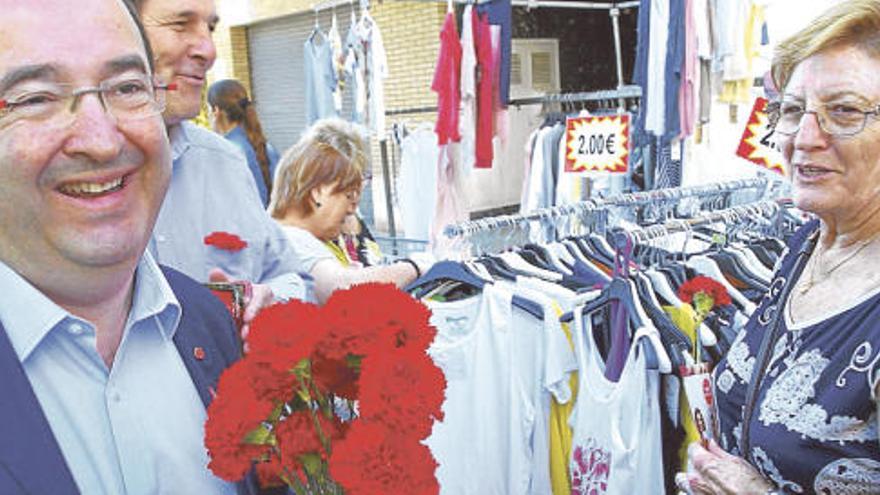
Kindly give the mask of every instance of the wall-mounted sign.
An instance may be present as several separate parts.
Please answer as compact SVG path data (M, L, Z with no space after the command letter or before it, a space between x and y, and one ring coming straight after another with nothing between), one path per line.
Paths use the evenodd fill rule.
M621 115L569 118L566 122L566 141L565 172L602 171L616 173L624 173L628 171L630 119L628 114Z
M755 102L749 119L736 152L736 155L760 166L785 176L786 170L781 151L775 146L774 131L770 128L768 115L766 111L767 99L758 97Z

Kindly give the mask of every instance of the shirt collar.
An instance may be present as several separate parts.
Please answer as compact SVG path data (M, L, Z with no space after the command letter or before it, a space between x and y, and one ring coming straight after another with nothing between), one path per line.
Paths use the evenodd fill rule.
M77 321L87 323L82 319L71 314L51 300L6 264L0 261L0 285L6 289L0 300L0 319L20 361L24 362L56 326L65 321ZM135 277L135 287L132 306L126 325L126 331L135 323L152 317L156 318L158 329L168 341L173 338L181 317L180 305L168 283L152 256L147 251L139 262Z
M186 152L191 145L191 141L186 126L188 122L181 122L181 123L173 126L168 129L168 133L171 146L172 156L173 163L177 163L178 159Z

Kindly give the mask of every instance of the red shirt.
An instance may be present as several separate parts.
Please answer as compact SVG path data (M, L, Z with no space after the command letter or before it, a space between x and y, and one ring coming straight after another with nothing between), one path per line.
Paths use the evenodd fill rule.
M461 98L460 89L460 71L462 55L462 48L455 23L454 14L450 12L446 17L440 36L441 42L439 56L431 88L438 94L438 115L435 130L438 136L438 144L443 145L451 141L456 142L462 140L459 131L459 110Z
M474 13L474 33L477 64L477 121L476 144L476 168L491 168L494 155L492 139L493 133L495 98L493 84L494 65L490 25L487 16Z

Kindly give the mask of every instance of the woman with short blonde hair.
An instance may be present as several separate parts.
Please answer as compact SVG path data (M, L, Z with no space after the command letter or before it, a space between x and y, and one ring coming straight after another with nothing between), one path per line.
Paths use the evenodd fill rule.
M421 266L409 259L383 266L365 267L346 266L344 255L339 256L339 247L332 243L340 234L347 217L355 213L360 197L367 162L366 147L361 128L339 119L325 119L317 122L281 158L276 173L269 208L270 215L279 222L291 241L302 268L314 277L318 301L323 302L334 290L365 282L390 282L402 287L421 275Z

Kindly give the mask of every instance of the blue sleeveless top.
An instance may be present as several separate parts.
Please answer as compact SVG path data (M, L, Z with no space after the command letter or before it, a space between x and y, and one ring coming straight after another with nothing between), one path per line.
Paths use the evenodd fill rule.
M767 294L714 373L720 444L728 452L745 458L784 493L857 494L880 494L880 447L873 390L880 379L880 291L875 291L847 309L821 321L790 329L783 314L779 316L780 338L771 346L772 356L760 384L750 421L749 453L742 452L741 436L747 390L765 331L770 331L774 312L785 311L785 301L779 301L781 289L792 275L799 250L807 243L816 243L819 221L812 221L796 233Z

